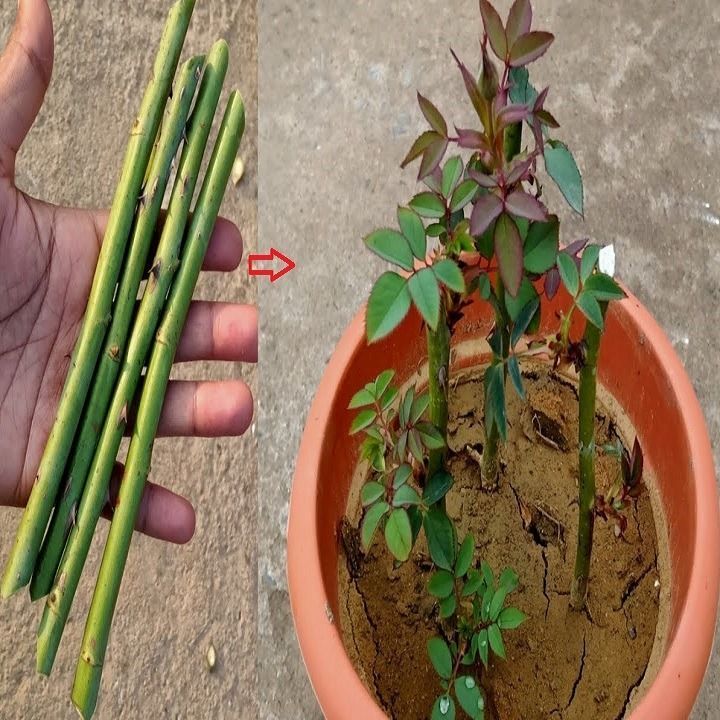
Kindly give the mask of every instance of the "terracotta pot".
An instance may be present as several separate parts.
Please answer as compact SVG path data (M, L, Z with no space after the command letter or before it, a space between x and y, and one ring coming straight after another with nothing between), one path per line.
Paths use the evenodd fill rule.
M647 466L653 469L668 525L672 585L669 638L658 675L631 714L632 720L687 720L697 697L710 655L715 628L720 578L720 513L711 448L703 416L691 384L667 337L637 299L632 297L610 306L599 364L600 382L616 397L639 433ZM338 525L346 510L352 475L357 462L359 441L347 436L353 414L345 409L356 389L388 367L395 368L399 382L410 377L427 355L419 317L412 313L389 338L368 348L364 337L364 309L355 317L332 356L310 411L298 455L291 500L288 537L288 571L292 611L305 664L322 710L329 720L381 720L385 715L361 681L345 651L338 625ZM486 337L491 321L486 303L476 302L457 327L453 343ZM548 331L553 327L555 312L569 301L560 296L543 306L543 328ZM464 366L477 364L480 358L465 356L457 362Z

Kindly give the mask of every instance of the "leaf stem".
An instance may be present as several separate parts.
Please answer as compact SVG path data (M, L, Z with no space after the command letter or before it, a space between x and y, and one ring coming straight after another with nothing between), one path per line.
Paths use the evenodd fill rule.
M440 432L445 443L445 447L429 451L428 479L444 468L447 449L448 396L450 362L450 332L447 315L446 298L441 296L439 320L435 332L428 326L426 331L427 339L429 370L429 399L430 421Z

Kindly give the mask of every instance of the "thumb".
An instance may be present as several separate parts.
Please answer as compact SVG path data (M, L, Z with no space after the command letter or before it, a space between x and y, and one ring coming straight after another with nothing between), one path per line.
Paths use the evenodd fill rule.
M52 17L46 0L19 0L15 25L6 47L0 59L0 176L14 177L15 157L40 109L52 74L54 47Z

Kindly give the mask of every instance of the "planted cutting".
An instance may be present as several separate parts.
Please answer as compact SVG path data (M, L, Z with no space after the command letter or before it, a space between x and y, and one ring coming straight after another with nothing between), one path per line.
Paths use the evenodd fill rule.
M92 718L96 708L107 642L139 506L150 467L150 459L172 364L202 263L244 131L244 105L237 91L232 92L198 196L194 196L228 65L228 45L219 40L206 56L192 57L176 72L195 0L178 0L170 11L155 62L152 77L130 135L126 157L101 250L86 313L56 417L3 579L1 591L5 598L29 583L32 600L47 597L38 633L37 668L43 675L51 672L99 518L104 510L112 515L111 526L87 622L71 700L83 718ZM110 502L110 477L129 421L130 407L138 407L118 498ZM153 261L148 262L166 188L171 188L169 206Z
M658 576L655 524L643 486L643 452L625 418L599 401L598 365L609 308L626 295L614 279L614 250L581 239L560 245L560 217L547 208L544 185L552 181L572 212L583 216L583 181L572 152L558 137L559 124L549 107L549 87L538 91L531 83L528 66L543 56L555 39L549 32L533 30L530 0L515 0L505 22L487 0L480 0L481 32L479 76L451 52L477 121L469 127L453 126L431 100L418 93L419 107L429 126L414 142L401 166L417 162L423 189L397 210L397 224L375 230L364 239L368 249L394 266L377 278L368 300L364 322L368 346L391 342L396 329L418 322L425 336L425 370L409 378L392 367L373 378L361 378L348 408L354 412L351 434L363 437L357 449L364 477L357 507L348 509L348 518L356 520L361 557L354 550L352 532L342 535L347 571L340 567L340 584L351 598L343 616L352 657L384 710L395 717L470 718L517 716L509 683L526 674L534 648L544 643L541 664L573 646L579 670L542 669L568 677L541 698L541 704L568 692L556 714L592 711L578 693L588 654L605 647L606 660L587 672L604 705L597 717L621 717L647 668L657 616L657 585L643 587L641 602L654 608L636 657L623 679L629 694L605 691L605 673L615 666L600 625L587 601L598 581L596 600L618 598L611 611L621 613L638 586L631 545L645 566L642 578ZM426 671L435 669L439 691L426 707L382 674L426 645ZM466 315L476 315L487 307L494 320L480 348L473 347L476 366L454 360L468 355ZM610 522L602 537L602 563L614 553L619 583L592 561L597 516ZM381 628L391 626L392 608L402 608L397 622L409 628L401 642L383 637ZM368 652L357 638L370 633L375 649ZM638 637L637 618L630 620L632 641ZM631 516L637 525L630 539L628 531ZM547 637L561 626L563 638ZM491 565L506 568L496 578Z

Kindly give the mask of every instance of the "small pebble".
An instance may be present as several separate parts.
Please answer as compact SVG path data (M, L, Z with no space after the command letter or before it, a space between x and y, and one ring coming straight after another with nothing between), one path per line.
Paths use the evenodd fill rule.
M242 178L244 174L244 163L242 159L238 157L235 161L233 165L232 172L232 181L234 185L238 185Z
M212 642L208 647L206 655L206 659L208 670L212 672L216 665L216 651Z

